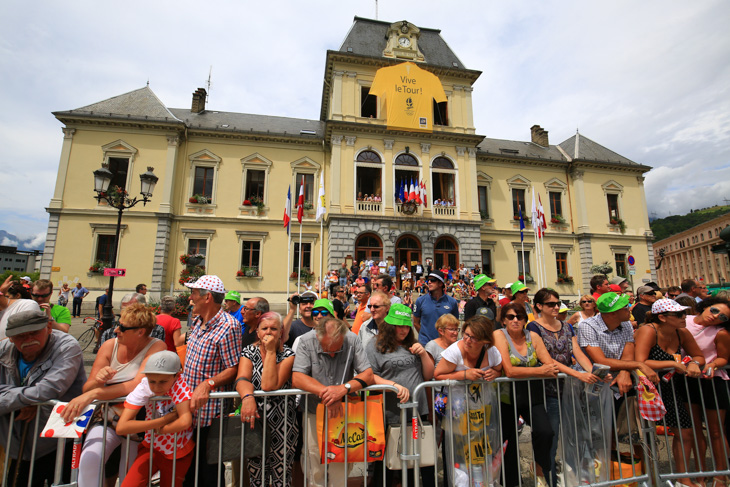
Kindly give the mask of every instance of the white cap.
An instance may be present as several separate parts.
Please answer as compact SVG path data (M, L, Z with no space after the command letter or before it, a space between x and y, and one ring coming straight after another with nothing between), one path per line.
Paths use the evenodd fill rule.
M149 357L146 363L144 371L145 374L150 373L173 375L177 373L181 370L181 362L177 353L167 350L164 351L156 352Z

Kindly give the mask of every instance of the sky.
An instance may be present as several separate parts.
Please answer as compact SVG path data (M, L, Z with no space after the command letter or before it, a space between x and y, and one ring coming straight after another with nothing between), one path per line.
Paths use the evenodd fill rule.
M727 0L680 1L668 0L589 2L582 0L545 0L403 1L379 0L376 18L389 22L407 20L420 27L436 28L465 66L483 72L473 87L476 133L495 139L530 140L530 126L538 124L548 131L551 145L559 143L579 133L634 161L654 168L646 176L645 186L649 214L657 218L723 203L730 193L730 4ZM0 230L42 243L49 219L45 209L53 195L62 141L62 125L50 112L77 108L143 87L146 83L169 108L189 108L193 92L212 76L207 109L312 119L319 118L326 49L338 50L356 16L376 19L375 0L244 1L128 1L121 3L75 0L71 2L6 0L0 3L0 146L3 152ZM72 182L71 189L93 194L91 173L88 180Z

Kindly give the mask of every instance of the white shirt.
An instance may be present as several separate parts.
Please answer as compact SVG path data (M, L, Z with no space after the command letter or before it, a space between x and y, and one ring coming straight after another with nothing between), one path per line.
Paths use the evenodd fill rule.
M458 340L441 353L441 359L457 365L455 371L461 371L469 369L464 364L463 356L458 346ZM495 346L490 346L484 355L488 358L488 366L482 367L481 370L487 370L487 369L501 364L502 360L501 355Z

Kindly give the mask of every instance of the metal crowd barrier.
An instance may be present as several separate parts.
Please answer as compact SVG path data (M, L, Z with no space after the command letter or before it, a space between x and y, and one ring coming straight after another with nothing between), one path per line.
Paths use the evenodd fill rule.
M667 431L657 435L655 423L644 421L630 405L635 403L630 394L617 399L608 385L594 387L559 373L558 380L564 381L556 404L560 422L555 463L559 486L590 485L597 487L613 485L672 485L677 479L688 478L698 480L730 475L723 411L705 407L723 400L723 394L730 395L726 381L719 390L715 381L711 381L711 398L700 388L688 438L680 434L671 438ZM434 484L439 485L439 473L443 472L444 484L454 487L478 485L490 486L537 485L533 474L539 465L535 455L543 456L544 452L531 449L526 433L520 434L520 415L531 428L530 440L537 424L549 415L536 409L549 401L544 386L555 379L516 379L500 378L493 381L430 381L419 385L411 396L411 402L401 405L402 450L400 454L403 487L408 487L407 469L409 461L413 463L415 486L420 485L420 454L428 447L435 452L437 466L439 447L443 456L443 469L434 468ZM307 451L308 415L315 412L309 410L304 391L290 389L270 392L256 391L253 396L263 401L263 442L271 432L266 416L268 403L275 397L303 396L299 409L303 415L301 435L303 439L301 468L307 483L311 467ZM431 445L424 444L422 424L418 418L418 394L425 389L431 407L438 391L448 396L443 417L432 414L435 433ZM3 486L17 487L17 473L9 471L12 431L17 427L14 412L9 414L10 428L3 442L6 454L2 467ZM37 442L42 426L37 413L32 427L26 422L23 442L32 441L28 486L32 486ZM331 478L328 463L324 467L324 485L347 485L347 476L360 475L366 484L370 475L366 464L359 473L349 473L346 467L342 477ZM62 470L66 463L64 454L65 440L59 438L55 458L54 486L62 485ZM222 420L219 425L217 485L226 485L222 439L224 435ZM74 441L69 486L78 485L81 439ZM200 424L192 432L197 444L190 469L195 469L207 454L199 448ZM524 411L515 400L521 383L526 384L528 406ZM668 383L674 404L686 397L672 380ZM239 398L236 392L211 393L211 400L222 401ZM370 386L365 394L397 391L393 386ZM105 458L108 420L104 413L101 457ZM694 461L671 454L673 445L675 449L695 452ZM129 467L133 441L122 442ZM262 446L262 485L269 459ZM245 423L241 431L241 450L245 442L249 429ZM102 487L106 469L102 462L97 487ZM245 461L242 455L238 460L239 472L244 473ZM121 399L99 403L104 410ZM349 438L349 421L345 417L344 438ZM682 375L677 382L689 388L689 380ZM292 485L285 467L283 485ZM284 465L294 452L284 449ZM284 418L288 417L290 401L284 402ZM543 386L536 395L531 384L539 383ZM382 483L386 486L386 469L382 468ZM368 437L367 420L364 425L365 442ZM286 442L289 425L285 422L284 437ZM624 403L625 418L617 406ZM543 471L549 486L551 473ZM345 465L352 465L345 451ZM503 402L511 392L511 403ZM346 395L345 412L350 399ZM517 464L512 464L516 452Z

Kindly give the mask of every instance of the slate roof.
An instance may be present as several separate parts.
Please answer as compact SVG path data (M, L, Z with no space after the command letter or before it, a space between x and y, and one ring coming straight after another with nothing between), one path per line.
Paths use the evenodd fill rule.
M543 159L567 162L561 152L553 144L547 148L531 142L486 138L478 145L478 150L486 153L512 157L521 157L537 159Z
M60 112L54 112L54 115L82 115L131 119L163 120L179 122L180 120L173 115L148 86L76 109Z
M358 17L356 16L349 32L340 47L339 52L348 53L348 48L352 48L352 54L363 55L373 57L381 57L387 43L387 32L392 23ZM427 64L452 68L467 69L440 35L440 30L436 29L419 27L420 31L420 36L418 40L418 47L423 54Z
M641 165L629 159L616 153L584 136L577 133L574 136L559 144L562 149L573 159L607 162L616 162L626 164ZM576 155L576 140L578 140L578 147Z
M170 111L192 129L198 128L208 130L256 133L288 135L306 135L320 138L324 138L324 123L317 120L302 119L274 116L205 110L199 113L195 113L188 109L171 108ZM302 130L315 132L313 134L301 134Z

